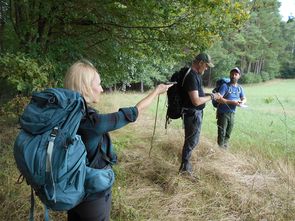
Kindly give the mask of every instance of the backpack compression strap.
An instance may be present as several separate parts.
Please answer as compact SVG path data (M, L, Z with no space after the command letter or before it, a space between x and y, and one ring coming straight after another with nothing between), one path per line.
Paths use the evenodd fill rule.
M54 127L51 132L50 135L50 139L47 147L46 164L46 173L50 173L52 181L53 187L53 194L52 198L56 203L55 181L54 183L54 181L52 167L52 156L54 144L54 142L58 132L58 127Z
M231 84L230 83L226 83L227 87L227 92L225 93L223 97L226 98L228 95L229 94L231 93ZM240 96L242 90L240 85L238 83L238 87L237 85L239 96Z
M31 203L30 214L29 221L34 221L34 210L35 202L34 191L32 187L31 188ZM49 212L47 207L44 203L45 210L44 215L44 219L45 221L49 221L50 220L49 216Z

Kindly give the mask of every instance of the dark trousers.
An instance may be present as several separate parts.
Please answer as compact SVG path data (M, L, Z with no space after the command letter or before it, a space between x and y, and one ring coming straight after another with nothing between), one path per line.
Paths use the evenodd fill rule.
M228 144L234 124L235 113L233 112L231 113L217 113L217 121L218 135L217 142L220 147L224 147L226 148Z
M112 198L112 194L110 189L103 194L101 194L93 199L88 199L82 202L74 208L68 211L68 221L109 221L110 219L111 204Z
M182 161L180 169L182 171L186 171L190 172L192 171L192 167L190 161L189 163L192 153L193 149L196 147L199 142L199 140L201 129L203 114L203 110L195 110L192 112L190 111L185 113L183 117L185 134L185 139L182 152Z

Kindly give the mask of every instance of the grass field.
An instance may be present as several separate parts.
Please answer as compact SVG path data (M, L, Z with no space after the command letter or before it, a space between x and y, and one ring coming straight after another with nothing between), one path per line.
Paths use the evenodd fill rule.
M198 178L194 179L179 176L177 172L179 167L183 137L183 132L180 119L173 122L164 130L165 116L165 95L160 96L159 103L156 130L151 149L151 142L155 120L157 99L153 103L152 107L139 117L138 122L129 125L122 129L111 133L119 158L119 164L115 166L116 180L113 190L113 198L112 221L137 220L167 221L192 220L294 220L295 212L295 98L291 95L295 94L295 80L276 80L262 84L245 86L249 107L244 109L238 109L236 115L236 123L230 143L230 149L226 151L220 150L216 144L216 126L215 111L210 103L205 110L200 144L193 154L193 169ZM30 189L24 182L20 185L15 184L19 174L15 166L12 153L13 142L17 132L17 119L1 116L0 153L0 164L2 169L0 173L0 220L27 220L30 203ZM121 94L104 94L98 107L101 112L108 112L115 111L120 107L133 105L145 95L133 93ZM43 220L43 207L38 201L35 220ZM50 212L52 220L66 220L65 213Z

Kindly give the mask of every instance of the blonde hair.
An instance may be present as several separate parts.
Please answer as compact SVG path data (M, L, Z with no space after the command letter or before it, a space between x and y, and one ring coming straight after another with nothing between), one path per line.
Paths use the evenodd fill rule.
M97 74L99 75L97 69L88 61L83 59L76 62L67 70L64 81L64 86L65 88L79 92L85 99L87 103L93 103L95 100L94 94L92 90L92 82L95 77L96 73Z

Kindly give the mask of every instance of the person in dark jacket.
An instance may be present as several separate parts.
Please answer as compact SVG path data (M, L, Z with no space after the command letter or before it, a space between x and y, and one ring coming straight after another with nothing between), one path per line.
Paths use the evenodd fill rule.
M79 126L78 133L81 137L86 147L87 153L87 157L91 167L99 169L111 168L114 163L116 163L116 154L112 151L113 147L112 142L108 132L121 128L131 122L135 122L138 117L146 107L148 107L156 96L166 92L171 85L159 84L154 90L132 107L121 108L116 112L105 114L101 114L92 107L99 102L100 95L103 91L100 76L96 68L87 60L81 60L74 63L69 69L66 74L64 82L64 87L81 93L86 101L88 108L87 112L81 121ZM79 205L68 211L68 221L106 221L110 220L111 202L112 193L111 188L108 190L87 196Z

